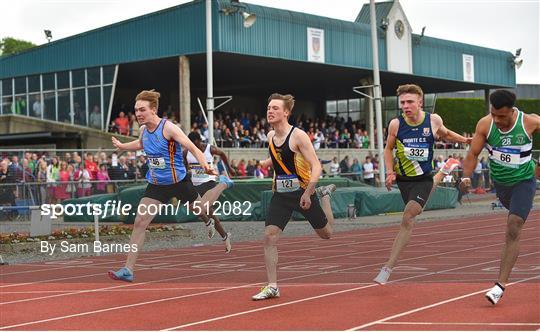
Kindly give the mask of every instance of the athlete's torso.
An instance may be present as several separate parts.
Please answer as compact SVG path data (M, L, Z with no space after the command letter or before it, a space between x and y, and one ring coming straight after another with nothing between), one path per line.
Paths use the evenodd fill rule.
M274 171L273 186L273 190L279 192L290 192L306 188L309 182L311 174L311 168L309 163L304 158L301 153L298 153L291 150L290 145L291 136L296 127L292 126L284 142L280 146L274 145L274 136L269 142L269 149Z
M146 179L150 183L158 185L165 185L177 183L185 177L186 171L183 161L181 145L172 139L168 140L163 136L164 127L167 120L162 119L154 131L150 132L146 127L142 134L141 141L148 160L148 164L149 170L146 175Z
M398 118L399 122L399 128L396 136L396 157L398 161L395 167L396 173L402 177L415 177L425 175L430 175L433 169L433 151L435 139L431 124L431 113L424 112L425 116L422 122L415 126L409 125L401 114Z
M512 184L531 179L534 175L535 164L532 158L532 149L533 143L532 139L526 131L524 127L524 113L516 109L518 113L514 126L508 132L502 132L497 128L492 120L486 142L485 146L489 153L489 160L490 174L495 181L504 184Z

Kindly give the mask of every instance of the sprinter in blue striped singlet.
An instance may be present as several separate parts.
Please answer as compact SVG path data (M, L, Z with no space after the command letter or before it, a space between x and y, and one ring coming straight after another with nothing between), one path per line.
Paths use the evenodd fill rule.
M205 173L215 174L214 170L209 166L203 154L188 138L179 127L157 115L160 94L152 90L139 93L135 100L135 114L140 125L140 138L125 144L113 137L111 141L118 150L135 151L143 149L147 156L149 169L146 176L148 184L143 196L139 204L130 241L130 249L125 266L117 271L109 271L109 276L116 280L133 281L134 276L133 271L138 254L144 242L146 229L155 216L147 212L151 211L148 207L152 205L156 206L167 203L175 197L184 203L189 201L192 211L196 212L199 210L193 208L195 203L200 207L204 206L205 202L201 200L192 183L186 175L186 169L183 162L182 147L186 148L196 157ZM199 215L206 225L209 236L215 233L214 222L202 211Z
M433 149L435 141L439 139L449 142L469 143L471 139L462 136L446 128L443 124L442 118L436 114L431 114L422 110L423 100L423 91L418 85L409 84L398 87L397 92L402 113L399 117L394 119L389 123L387 143L384 153L386 172L386 188L391 191L392 182L396 179L405 207L399 232L395 238L389 259L374 281L380 284L385 284L388 280L393 267L394 267L401 252L409 242L415 217L420 215L434 187L443 177L459 164L455 159L449 159L443 169L433 177ZM395 146L397 162L394 166L393 150Z

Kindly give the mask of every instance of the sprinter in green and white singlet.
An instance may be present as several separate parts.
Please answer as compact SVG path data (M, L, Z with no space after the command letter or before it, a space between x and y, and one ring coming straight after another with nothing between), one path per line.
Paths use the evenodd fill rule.
M514 107L516 97L514 93L506 90L497 90L490 95L490 114L484 117L478 122L471 146L464 163L463 178L459 188L466 193L471 185L470 177L476 165L479 155L484 147L488 150L490 161L490 170L498 197L503 206L509 210L507 221L506 240L501 259L498 280L493 288L485 294L489 302L496 304L502 296L511 271L519 254L519 240L522 227L530 212L536 191L535 168L535 163L532 158L533 134L540 132L540 116L533 114L525 114ZM538 165L536 167L536 175L540 174Z
M524 128L523 120L525 115L515 107L514 110L518 115L513 127L509 131L505 132L498 129L492 119L485 147L489 151L490 169L491 175L495 182L502 184L511 185L523 181L528 180L534 177L535 163L532 159L532 139Z

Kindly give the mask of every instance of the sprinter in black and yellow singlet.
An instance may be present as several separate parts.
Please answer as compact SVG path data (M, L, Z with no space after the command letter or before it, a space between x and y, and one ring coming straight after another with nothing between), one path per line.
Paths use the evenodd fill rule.
M423 100L423 91L418 85L409 84L398 87L397 94L402 112L400 116L389 122L387 144L384 151L384 156L386 171L386 186L389 191L395 179L405 205L400 230L394 241L389 260L374 280L377 284L385 284L388 280L391 272L396 263L401 252L408 243L412 233L412 229L415 217L420 215L436 183L440 182L444 175L444 169L449 168L448 172L459 163L455 160L448 160L442 171L433 177L433 148L436 140L443 140L449 142L469 143L471 139L462 136L446 128L441 117L436 114L431 114L422 110ZM395 146L397 162L394 166L394 159L393 152Z
M329 239L333 231L332 226L334 220L330 204L330 193L335 189L335 185L317 188L316 185L321 174L322 168L309 137L304 131L289 124L288 120L294 106L294 99L292 95L283 95L275 93L269 97L267 111L267 120L274 130L270 131L268 135L270 158L261 162L264 167L272 165L274 170L273 189L274 193L270 203L265 225L264 250L266 267L269 284L262 288L260 292L252 297L253 300L262 300L281 296L277 286L277 263L278 259L277 246L278 238L285 228L294 210L300 212L309 222L319 236L324 239ZM321 197L319 202L317 195Z

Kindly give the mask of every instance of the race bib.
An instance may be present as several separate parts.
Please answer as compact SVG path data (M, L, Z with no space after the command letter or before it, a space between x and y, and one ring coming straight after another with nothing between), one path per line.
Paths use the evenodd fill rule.
M156 158L148 158L149 163L149 167L153 169L165 169L166 165L165 160L163 157L158 157Z
M493 147L491 159L500 164L510 167L515 168L519 167L520 163L520 151L521 150L517 149L498 147Z
M194 179L204 179L209 178L209 174L206 174L203 168L199 165L190 165L190 172L193 180Z
M295 175L278 175L276 178L276 191L280 193L287 192L292 192L300 189L300 183L298 177Z
M407 159L411 160L412 161L416 161L423 162L428 160L429 154L429 150L427 145L417 144L409 144L411 145L406 145L404 148L404 153Z

